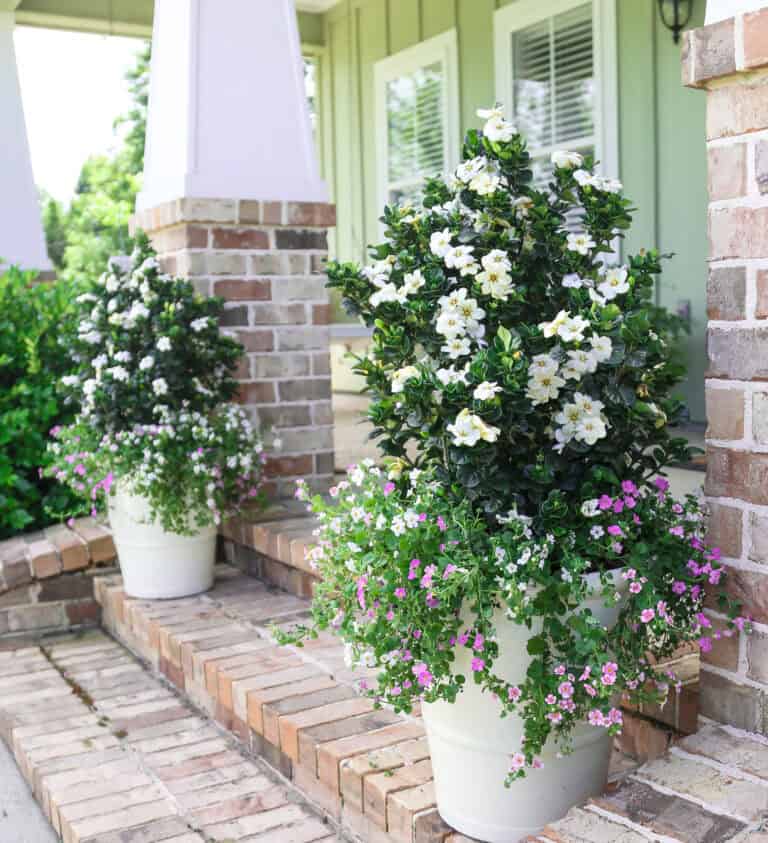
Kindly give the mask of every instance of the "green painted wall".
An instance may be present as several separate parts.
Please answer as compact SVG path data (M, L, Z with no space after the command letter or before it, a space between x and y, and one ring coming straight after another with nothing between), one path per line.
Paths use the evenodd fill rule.
M660 302L673 310L682 302L690 302L692 336L686 343L690 379L683 392L696 422L705 418L703 397L706 255L706 161L703 93L681 88L679 47L659 21L653 0L616 0L619 95L620 177L637 209L634 228L625 248L630 253L645 245L676 254L668 263L657 294ZM377 239L380 210L376 187L374 100L374 62L449 29L456 28L459 54L459 103L462 129L479 125L474 109L494 102L493 11L516 0L343 0L324 17L321 105L323 132L322 167L338 209L338 226L332 247L339 258L361 260L367 244ZM693 26L703 23L705 0L694 0Z

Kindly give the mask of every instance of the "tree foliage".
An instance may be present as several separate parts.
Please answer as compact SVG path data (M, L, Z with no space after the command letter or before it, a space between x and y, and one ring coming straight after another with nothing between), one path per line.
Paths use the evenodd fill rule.
M148 41L137 55L135 64L125 75L134 101L128 113L117 118L115 128L124 131L122 144L114 154L90 155L83 165L70 207L65 211L60 202L47 195L42 196L44 225L49 255L62 277L94 280L101 272L110 256L131 253L133 243L128 232L128 221L134 209L135 199L141 185L147 112L150 47Z

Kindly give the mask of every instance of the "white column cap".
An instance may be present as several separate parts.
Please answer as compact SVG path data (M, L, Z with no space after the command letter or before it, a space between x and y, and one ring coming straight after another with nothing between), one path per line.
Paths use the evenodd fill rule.
M16 264L25 269L48 271L53 267L47 255L37 191L34 181L18 76L13 38L14 16L12 11L0 11L0 107L2 131L2 153L0 157L0 258L4 264Z
M144 188L137 199L137 211L180 198L223 198L328 202L327 188L320 178L305 93L303 64L293 0L156 0L155 5Z

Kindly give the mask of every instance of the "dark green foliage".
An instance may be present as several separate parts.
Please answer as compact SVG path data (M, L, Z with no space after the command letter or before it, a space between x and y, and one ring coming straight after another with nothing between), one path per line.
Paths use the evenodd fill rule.
M26 529L38 528L47 523L45 509L60 511L69 507L73 499L67 491L53 480L40 478L37 473L44 460L48 431L52 426L70 420L72 414L63 409L56 390L57 379L73 370L74 365L69 354L71 347L73 286L67 283L35 283L34 274L11 267L0 278L0 539Z

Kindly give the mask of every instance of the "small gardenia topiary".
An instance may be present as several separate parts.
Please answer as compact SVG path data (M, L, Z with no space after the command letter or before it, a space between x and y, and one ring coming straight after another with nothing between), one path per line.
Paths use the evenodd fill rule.
M190 282L162 273L147 239L142 236L132 257L132 265L126 273L113 265L91 292L78 297L83 310L76 351L81 373L63 379L63 388L82 408L73 425L55 429L51 450L55 462L47 472L93 502L93 506L120 481L133 492L147 497L153 517L157 517L165 529L188 534L223 518L258 495L264 458L261 440L242 408L228 403L238 387L232 374L243 349L217 329L224 302L197 294Z
M701 507L693 497L675 502L660 471L672 460L688 458L686 441L671 438L666 427L684 412L669 392L684 372L674 360L670 340L675 321L651 303L658 258L652 251L612 266L615 243L631 223L620 183L594 175L592 161L570 151L552 154L553 175L545 187L534 186L525 142L494 108L482 132L468 133L463 162L450 178L428 180L422 208L386 208L387 243L375 248L373 267L333 264L328 273L349 307L373 327L372 352L357 362L373 400L369 414L391 462L387 478L370 461L349 471L349 479L310 505L320 518L319 541L310 558L320 571L312 625L281 637L297 643L321 629L334 628L348 644L352 660L380 671L370 692L377 702L408 711L417 700L454 702L468 680L497 698L500 717L513 713L524 720L523 746L512 756L508 783L541 764L541 752L551 737L566 751L575 726L586 722L615 734L621 729L620 699L663 702L674 676L658 675L648 654L662 658L686 641L698 640L703 649L747 622L721 593L718 597L722 628L714 632L704 610L705 590L723 578L719 550L704 545ZM527 679L515 686L502 679L505 654L498 649L498 625L511 622L529 628ZM615 624L601 622L586 603L590 598L619 616Z

